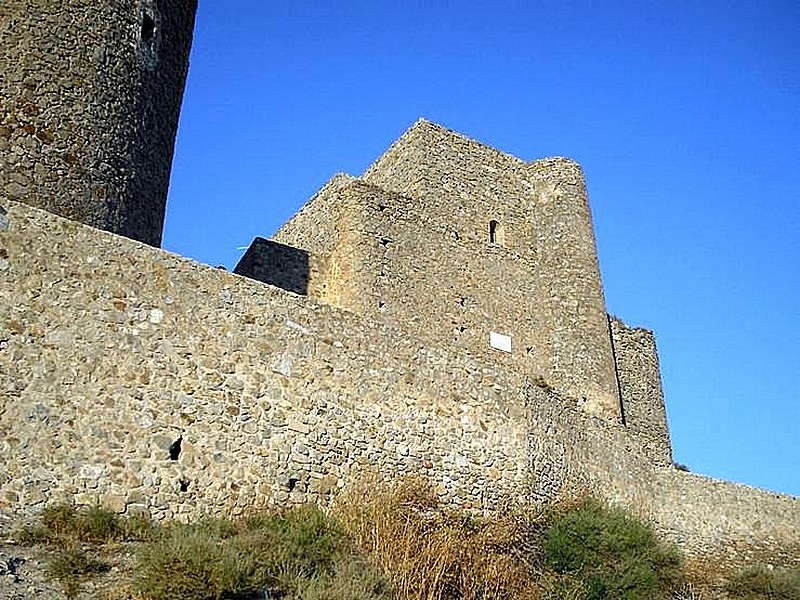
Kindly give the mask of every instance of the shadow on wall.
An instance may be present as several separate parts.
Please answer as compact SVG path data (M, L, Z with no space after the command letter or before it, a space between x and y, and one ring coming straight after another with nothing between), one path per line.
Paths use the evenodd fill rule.
M242 258L234 269L234 273L301 295L307 295L310 269L309 264L309 255L307 251L261 238L255 238Z

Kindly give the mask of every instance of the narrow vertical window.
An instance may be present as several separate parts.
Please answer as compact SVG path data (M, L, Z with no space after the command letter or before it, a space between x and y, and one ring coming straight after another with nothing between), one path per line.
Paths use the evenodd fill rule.
M492 244L504 245L504 236L503 229L499 222L495 220L491 220L489 223L489 242Z
M141 26L141 38L145 45L149 47L152 46L153 39L155 34L155 23L151 15L147 13L144 13Z

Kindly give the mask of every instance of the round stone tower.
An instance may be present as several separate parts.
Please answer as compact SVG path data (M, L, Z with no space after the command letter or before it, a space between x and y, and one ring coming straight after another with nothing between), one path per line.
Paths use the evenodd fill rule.
M543 324L549 340L551 372L545 375L552 377L555 388L578 400L579 407L585 412L613 421L621 420L621 402L593 227L584 175L580 166L570 159L555 157L527 163L526 170L535 191L531 214L533 246L536 250L538 272L537 319Z
M2 0L0 7L0 197L16 200L156 246L160 246L173 151L191 44L197 0Z

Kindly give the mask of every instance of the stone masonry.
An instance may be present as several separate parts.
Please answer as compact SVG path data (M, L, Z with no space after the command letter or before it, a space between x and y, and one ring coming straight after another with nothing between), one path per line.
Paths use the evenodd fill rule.
M479 512L588 492L637 512L692 555L711 555L728 564L800 564L800 500L683 472L673 467L655 340L651 331L630 328L606 312L584 176L576 162L560 157L526 162L424 120L417 122L360 177L336 175L271 240L257 239L232 274L159 250L164 204L196 6L195 0L121 0L117 2L8 0L0 8L0 513L34 514L55 503L103 504L123 514L182 519L309 502L329 505L340 493L363 481L425 475L443 502ZM168 450L180 438L181 452Z
M173 151L193 30L196 0L117 0L105 3L92 0L4 0L0 5L0 194L156 246L160 245Z
M55 502L101 503L124 513L186 519L208 514L236 513L277 504L333 501L336 494L367 477L428 476L446 503L480 511L588 491L640 513L691 553L711 553L732 563L758 558L779 565L799 560L800 506L798 500L675 470L653 447L653 438L628 425L586 413L523 372L434 340L414 337L386 317L369 318L64 219L32 207L4 200L0 212L0 383L0 512L36 512ZM180 435L184 439L178 460L170 460L168 448ZM620 336L649 337L640 330L628 330Z
M590 213L582 172L572 160L557 158L527 163L421 119L358 179L337 176L276 234L275 241L307 251L321 266L310 283L311 294L326 302L361 314L385 317L415 336L439 340L524 372L575 399L587 411L613 420L620 418L620 402ZM512 351L499 352L489 344L493 334L507 339ZM242 264L236 271L253 277Z

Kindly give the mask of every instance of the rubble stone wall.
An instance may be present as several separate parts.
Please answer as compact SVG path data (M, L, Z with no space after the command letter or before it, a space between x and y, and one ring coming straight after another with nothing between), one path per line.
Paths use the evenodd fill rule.
M799 560L800 500L681 472L653 461L641 432L577 410L573 402L543 388L524 375L457 349L419 340L386 320L370 319L70 221L22 204L4 201L0 223L0 512L35 512L53 502L101 503L124 513L186 519L206 514L238 513L273 504L329 502L354 483L376 476L386 479L424 475L434 483L444 503L476 510L503 510L508 504L590 492L638 512L691 553L713 553L733 562L753 557L789 565ZM180 437L182 449L176 460L170 460L169 449Z
M21 201L79 221L154 245L160 245L173 151L193 31L196 0L117 0L108 3L91 0L3 0L0 10L0 197Z
M360 179L334 179L275 235L275 241L324 255L329 260L322 300L369 317L388 317L409 331L503 363L511 362L532 377L541 377L553 387L576 400L583 410L619 421L619 398L588 200L580 166L560 157L527 163L432 123L418 120ZM498 352L488 345L492 333L510 337L511 357L488 356Z
M634 429L614 425L572 409L568 402L530 386L526 395L529 403L530 427L529 452L532 488L531 493L534 498L562 497L571 499L587 493L624 507L651 523L661 535L675 543L691 557L716 561L732 568L759 563L800 567L800 499L682 471L652 459L649 436L640 437Z
M619 319L610 316L609 323L623 407L623 417L627 428L637 434L645 443L646 451L653 461L664 466L672 464L672 453L655 339L651 331L640 328L629 328Z
M35 510L55 501L103 502L125 512L145 511L157 518L195 516L209 512L233 512L276 503L328 502L333 493L372 470L387 478L427 474L435 481L445 502L475 508L496 506L501 499L523 496L527 474L525 404L519 391L524 387L521 376L486 365L469 355L430 346L387 325L210 267L19 204L7 203L8 228L0 234L3 262L0 271L0 432L0 510ZM169 460L168 448L182 436L182 450L177 461Z

